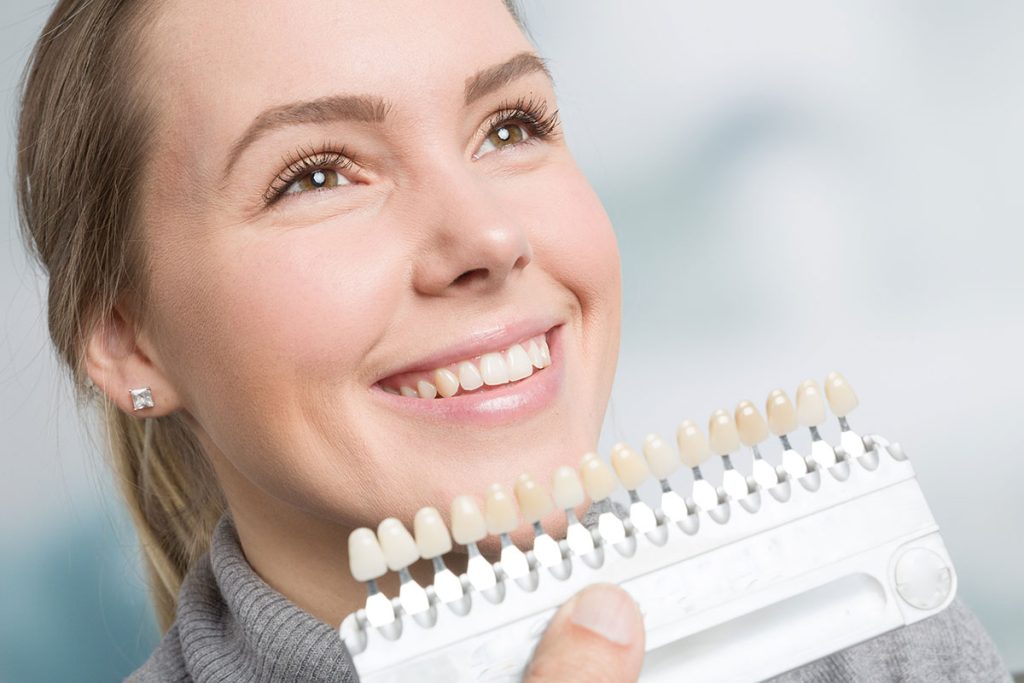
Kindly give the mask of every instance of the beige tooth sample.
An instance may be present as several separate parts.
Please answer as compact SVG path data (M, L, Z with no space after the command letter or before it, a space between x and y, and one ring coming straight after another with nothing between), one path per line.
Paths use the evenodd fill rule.
M484 383L490 386L505 384L509 383L509 373L504 359L500 353L492 352L483 355L480 360L480 374Z
M809 427L815 427L822 424L825 420L825 409L824 400L820 389L816 381L812 379L807 379L799 385L796 395L796 410L798 423L802 426Z
M408 386L401 386L400 389L401 396L418 398L419 396L418 392L414 389Z
M646 462L641 456L624 443L618 443L612 448L611 457L612 465L623 487L628 490L636 490L650 475L650 471Z
M552 500L545 490L529 475L524 473L518 477L514 486L515 496L518 502L520 511L525 521L531 525L541 520L553 510Z
M643 451L650 470L656 479L661 480L667 479L679 466L680 461L675 452L658 434L650 434L644 439Z
M421 556L426 559L442 556L452 550L452 538L438 511L432 507L424 507L417 512L414 518L414 533L417 547Z
M509 381L517 381L530 376L533 372L533 365L529 355L521 344L515 344L507 350L505 357L506 363L508 370Z
M367 582L378 578L384 575L388 569L385 558L377 537L371 529L365 528L358 528L349 535L348 542L349 563L352 576L359 582Z
M768 437L768 427L766 421L753 403L747 400L739 402L735 411L735 420L739 437L743 444L749 447L756 446Z
M459 379L452 371L446 368L440 368L434 372L434 381L438 394L446 399L456 394L460 386Z
M531 339L526 348L527 353L533 366L537 369L541 369L545 367L544 361L537 343L535 340Z
M433 384L425 380L420 380L417 384L417 391L420 398L427 399L434 399L437 395L437 389Z
M767 420L769 427L774 435L782 437L796 430L797 426L796 412L790 399L782 389L776 389L771 391L766 401L766 408Z
M614 490L617 484L614 474L609 466L594 453L588 453L583 456L580 469L584 488L592 501L597 502L608 498Z
M479 541L487 536L487 527L486 522L475 499L467 495L461 495L453 499L451 507L451 534L455 541L462 545L468 545Z
M583 504L585 500L585 495L582 484L574 468L567 466L559 466L552 475L552 492L555 503L560 510L573 509Z
M723 409L716 409L709 420L709 443L713 452L720 455L730 454L740 449L740 441L736 425L730 413Z
M825 382L825 391L830 409L837 417L844 418L859 405L858 398L844 376L836 371L832 371L828 375Z
M414 540L402 523L397 518L387 518L379 524L377 534L383 554L389 568L393 571L398 571L407 567L419 559L419 551Z
M467 391L471 391L477 389L483 385L483 380L479 371L475 365L469 361L462 361L458 367L458 373L460 386Z
M681 461L688 467L693 468L698 467L706 461L711 452L703 433L697 425L691 420L684 420L679 426L677 432L677 443Z
M496 483L488 487L485 503L485 517L488 531L492 534L497 535L511 533L519 526L519 519L518 514L513 496L506 486Z

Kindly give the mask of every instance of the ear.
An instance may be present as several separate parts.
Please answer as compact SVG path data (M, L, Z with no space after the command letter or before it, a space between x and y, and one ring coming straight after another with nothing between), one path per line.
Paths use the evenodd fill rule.
M133 327L116 306L112 311L95 325L86 345L86 371L93 384L107 395L123 412L140 417L160 417L174 412L181 407L179 397L168 379L151 357L140 345ZM130 390L149 386L151 391L154 407L135 409Z

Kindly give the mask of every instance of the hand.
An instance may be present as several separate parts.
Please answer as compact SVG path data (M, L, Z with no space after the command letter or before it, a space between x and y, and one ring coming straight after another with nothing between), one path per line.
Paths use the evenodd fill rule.
M559 683L577 681L592 683L632 683L637 681L643 661L645 635L641 614L635 602L625 591L611 584L595 584L579 592L556 612L537 648L524 677L524 683Z

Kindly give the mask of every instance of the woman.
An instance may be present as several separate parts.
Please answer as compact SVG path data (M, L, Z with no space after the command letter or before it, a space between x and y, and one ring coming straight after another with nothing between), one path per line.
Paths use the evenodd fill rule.
M82 0L59 3L33 55L21 118L18 170L23 224L50 277L50 334L84 396L92 392L103 409L116 469L143 543L164 641L133 680L351 680L351 662L332 628L364 598L346 571L346 533L391 515L410 521L416 510L527 472L542 476L593 448L604 413L619 347L619 260L609 219L564 145L551 78L507 7L496 0L324 4L261 3L258 10L220 3ZM598 585L563 607L538 650L529 675L534 680L635 680L642 660L643 630L635 605L618 589ZM795 672L793 681L848 674L962 678L965 671L1002 676L997 656L971 616L958 606L934 619ZM487 355L532 343L551 352L514 382ZM935 652L957 654L936 665Z

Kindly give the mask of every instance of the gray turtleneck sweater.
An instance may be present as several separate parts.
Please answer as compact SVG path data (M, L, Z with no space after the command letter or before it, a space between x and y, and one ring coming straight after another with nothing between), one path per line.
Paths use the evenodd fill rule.
M196 563L185 578L178 599L176 620L148 661L126 680L132 683L180 681L235 683L260 681L353 683L358 680L350 657L335 630L289 601L261 580L245 560L232 520L225 514L214 532L210 552ZM964 604L957 601L940 614L876 638L772 679L779 683L848 681L910 681L923 683L980 681L1012 683L1009 675L986 632Z

